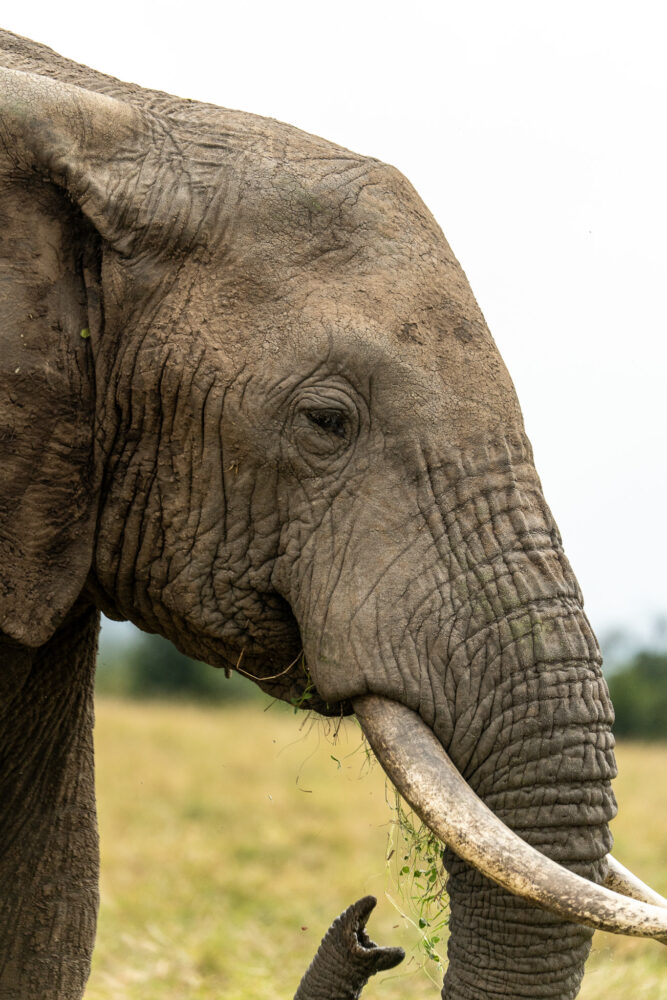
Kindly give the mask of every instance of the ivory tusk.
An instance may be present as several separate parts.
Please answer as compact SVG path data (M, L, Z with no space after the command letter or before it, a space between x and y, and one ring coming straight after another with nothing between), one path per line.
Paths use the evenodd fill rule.
M630 898L661 907L667 907L667 899L659 894L636 876L612 856L607 855L608 872L603 884L609 889Z
M654 938L667 945L667 911L655 902L655 893L650 903L629 896L630 888L636 895L638 887L627 876L618 874L618 865L612 865L611 879L622 879L628 895L621 895L575 874L537 851L506 826L475 794L454 766L430 729L417 714L405 706L382 697L370 695L354 699L353 706L366 738L386 773L402 796L437 837L460 857L508 891L566 919L602 930L634 936Z

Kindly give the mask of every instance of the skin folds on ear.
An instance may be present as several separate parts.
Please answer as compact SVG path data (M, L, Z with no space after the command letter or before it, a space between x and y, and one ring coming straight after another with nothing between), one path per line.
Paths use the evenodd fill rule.
M138 137L143 127L140 113L124 103L39 77L0 68L0 566L0 631L30 646L41 646L53 633L82 590L91 562L99 483L93 452L94 416L94 342L103 334L100 310L90 306L100 264L102 239L122 250L134 231L123 227L128 210L121 193L123 169L139 161Z
M35 175L62 187L92 223L103 238L121 249L133 230L126 217L128 205L123 188L141 162L146 138L150 131L147 119L141 112L122 101L53 80L0 67L0 149L4 147L4 160L27 176Z
M90 232L74 209L53 186L0 182L0 462L0 629L14 639L32 646L40 646L52 635L82 589L90 566L96 509L97 480L93 458L94 382L89 332L91 325L81 255L92 252Z

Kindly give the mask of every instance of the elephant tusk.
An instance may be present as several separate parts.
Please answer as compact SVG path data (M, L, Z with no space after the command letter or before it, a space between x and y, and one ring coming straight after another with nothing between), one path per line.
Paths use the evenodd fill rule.
M609 889L630 898L657 906L667 908L667 899L658 893L636 876L612 856L607 855L608 871L603 884Z
M579 876L540 853L507 827L475 794L453 764L431 730L415 712L400 703L378 696L368 695L353 700L353 707L365 735L378 760L398 791L436 836L460 857L502 887L565 919L610 932L652 938L667 944L667 910L655 903L655 894L650 902L636 900L638 881L618 872L619 865L612 865L611 879L622 880L624 896Z

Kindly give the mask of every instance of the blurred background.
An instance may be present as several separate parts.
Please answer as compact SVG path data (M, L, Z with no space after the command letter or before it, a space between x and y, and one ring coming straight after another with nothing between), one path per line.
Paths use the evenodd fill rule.
M128 0L97 6L78 0L62 5L35 1L4 6L2 26L123 80L277 118L394 164L409 177L443 228L461 262L515 382L543 484L586 599L587 613L600 639L617 716L619 816L613 827L618 857L667 894L667 533L665 529L667 329L664 292L667 275L666 7L659 2L493 0L274 2L222 3ZM374 996L437 997L446 935L441 918L421 913L419 879L426 864L397 833L394 807L379 770L370 768L353 723L328 729L267 700L248 682L185 659L167 643L119 623L104 623L99 658L96 752L103 869L100 933L87 1000L214 1000L260 1000L291 995L327 924L349 902L368 891L381 898L371 931L383 943L404 944L407 964L372 987ZM615 1000L667 1000L667 964L659 946L597 934L581 997L607 1000L611 980Z

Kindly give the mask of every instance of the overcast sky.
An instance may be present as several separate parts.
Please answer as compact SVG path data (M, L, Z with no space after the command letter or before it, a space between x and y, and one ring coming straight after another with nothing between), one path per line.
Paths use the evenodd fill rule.
M661 2L515 2L488 0L295 2L149 2L121 0L98 5L76 0L62 4L27 1L4 10L3 26L114 76L171 92L277 118L398 166L411 180L437 218L463 266L515 382L543 484L583 590L593 626L603 631L616 624L644 627L657 613L667 613L667 454L667 330L665 300L667 281L667 5Z

